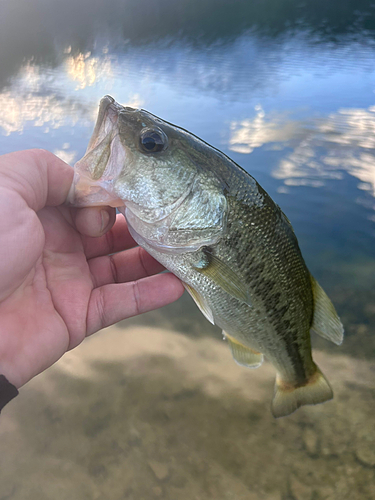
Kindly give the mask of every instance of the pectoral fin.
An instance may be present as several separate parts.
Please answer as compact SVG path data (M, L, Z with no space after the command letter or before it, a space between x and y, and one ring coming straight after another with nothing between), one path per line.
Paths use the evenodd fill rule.
M229 266L216 256L209 252L206 252L207 262L204 266L200 267L198 266L194 267L197 271L209 278L222 288L225 292L250 306L250 297L246 286L241 279Z
M185 283L183 283L185 288L189 293L202 313L206 318L209 321L213 324L215 324L214 321L213 314L211 310L203 296L192 287L189 285Z
M314 312L312 328L317 334L326 339L329 340L338 345L342 344L344 331L343 326L331 301L315 279L311 276L312 287L314 300Z
M223 330L223 334L228 341L232 354L234 359L239 365L251 368L258 368L262 364L263 360L263 354L253 350L246 346L245 346L229 335Z

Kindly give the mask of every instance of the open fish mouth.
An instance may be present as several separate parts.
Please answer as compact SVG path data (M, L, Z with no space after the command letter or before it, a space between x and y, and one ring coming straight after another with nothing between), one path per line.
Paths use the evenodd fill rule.
M126 150L119 139L118 127L119 114L123 108L111 96L105 96L100 103L98 116L94 130L90 140L84 157L77 162L74 167L75 172L73 182L65 204L77 207L107 205L115 207L124 205L123 201L118 198L114 191L114 183L122 170L126 157Z

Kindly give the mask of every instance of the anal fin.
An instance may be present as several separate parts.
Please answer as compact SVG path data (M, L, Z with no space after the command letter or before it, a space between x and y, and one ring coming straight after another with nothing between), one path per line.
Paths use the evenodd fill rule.
M263 354L253 350L249 347L245 346L229 335L223 330L223 334L228 341L232 354L234 359L239 365L251 368L258 368L262 364L263 360Z

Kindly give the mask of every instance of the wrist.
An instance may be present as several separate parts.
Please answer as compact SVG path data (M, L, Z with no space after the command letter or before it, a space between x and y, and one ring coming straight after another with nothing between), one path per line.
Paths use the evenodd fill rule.
M0 413L4 406L9 402L18 395L18 390L14 385L10 383L4 375L0 375Z

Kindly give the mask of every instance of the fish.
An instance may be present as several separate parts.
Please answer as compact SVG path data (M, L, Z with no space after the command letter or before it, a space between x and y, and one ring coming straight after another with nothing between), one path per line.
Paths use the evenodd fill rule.
M313 360L311 346L311 331L338 345L343 341L343 326L331 301L306 266L294 231L289 219L254 178L226 155L186 130L161 119L148 111L120 105L111 96L105 96L100 103L97 121L85 155L75 166L74 179L68 201L73 206L109 205L116 207L125 217L133 239L166 268L178 277L207 320L221 328L236 362L245 367L258 368L266 357L276 369L276 379L271 411L275 418L289 415L302 406L322 403L333 398L333 391L328 381Z

